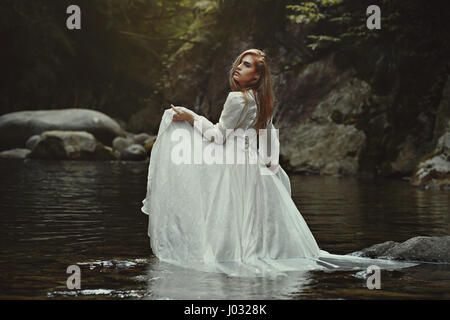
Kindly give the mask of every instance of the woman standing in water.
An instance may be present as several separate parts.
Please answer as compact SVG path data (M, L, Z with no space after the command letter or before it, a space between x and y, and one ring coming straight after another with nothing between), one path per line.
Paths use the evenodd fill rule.
M222 272L231 276L272 276L285 275L285 271L362 269L374 264L382 268L400 268L414 265L392 261L331 254L320 249L314 237L292 199L289 177L278 163L279 149L278 135L272 123L274 103L271 75L267 55L259 49L250 49L241 53L235 60L229 73L231 91L227 97L218 123L214 124L204 117L186 108L172 106L165 110L151 154L148 174L147 195L143 201L142 212L149 215L148 233L153 253L162 261L201 271L212 272ZM197 161L205 158L205 150L214 150L215 159L222 159L223 154L234 154L233 162L223 161ZM184 152L184 162L177 158L180 150ZM178 142L183 132L188 138ZM264 141L268 141L267 148L271 151L269 156Z

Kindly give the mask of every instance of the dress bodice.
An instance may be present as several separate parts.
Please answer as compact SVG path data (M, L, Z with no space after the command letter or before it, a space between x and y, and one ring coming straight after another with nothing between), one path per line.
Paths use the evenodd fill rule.
M225 142L231 138L235 141L235 145L239 148L250 152L251 159L261 158L261 162L267 165L278 163L279 147L278 135L271 121L269 121L265 137L257 134L256 130L250 130L256 122L258 109L256 99L253 91L248 91L248 100L246 104L243 91L231 91L228 95L223 107L218 123L214 124L205 117L197 114L191 110L187 110L194 116L194 127L202 136L206 140L219 144L225 144L232 149L231 143L227 144ZM261 145L265 141L265 148L261 153Z
M239 101L239 103L244 104L242 108L241 114L237 125L236 128L241 128L245 130L250 128L256 123L258 110L256 100L253 91L248 91L249 100L247 105L245 105L245 103L243 96L242 97L242 101ZM243 92L239 94L243 95Z
M238 134L238 132L233 132L233 130L240 129L246 130L252 127L257 118L257 104L254 95L250 92L248 96L248 102L246 103L243 92L237 91L231 91L228 95L223 107L218 123L214 124L206 118L193 112L192 113L194 117L194 128L198 130L202 135L206 139L219 144L224 144L226 140L231 133Z

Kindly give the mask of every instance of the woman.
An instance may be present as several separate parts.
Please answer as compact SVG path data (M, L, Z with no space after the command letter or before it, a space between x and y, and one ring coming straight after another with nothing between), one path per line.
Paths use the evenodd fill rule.
M164 113L151 154L148 176L147 196L143 201L142 212L149 215L148 233L153 253L162 261L197 270L211 272L221 272L233 276L269 276L286 275L285 271L352 269L364 269L371 265L377 265L381 268L400 268L414 265L405 263L331 254L319 248L311 232L292 199L289 177L278 163L279 147L276 131L272 123L273 99L270 70L267 57L261 50L251 49L243 52L236 58L230 71L229 80L232 90L228 95L218 123L214 124L207 119L186 108L173 106ZM232 162L226 157L231 154Z

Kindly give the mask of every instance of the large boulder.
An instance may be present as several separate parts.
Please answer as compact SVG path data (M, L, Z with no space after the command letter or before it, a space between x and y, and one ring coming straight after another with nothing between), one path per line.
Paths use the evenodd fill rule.
M373 92L369 84L357 78L351 69L345 72L338 72L332 55L330 57L305 65L301 72L295 73L286 73L278 77L280 103L284 106L277 111L275 127L279 129L282 157L288 159L289 169L295 172L337 176L346 175L356 175L359 171L359 159L366 142L366 133L356 126L356 119L363 113Z
M93 110L77 108L71 108L69 109L28 111L22 111L5 114L0 117L0 150L10 149L17 147L24 147L28 139L33 135L40 134L45 131L55 130L78 131L85 131L90 133L105 145L111 146L113 139L118 136L124 136L125 132L115 120L100 112Z
M374 245L370 247L357 252L352 253L352 255L373 258L386 258L396 260L418 261L431 262L437 262L450 263L450 236L434 237L417 236L413 238L409 239L402 243L390 241Z
M337 176L342 175L355 175L358 171L358 157L365 143L365 133L352 126L347 125L330 123L322 125L307 123L292 130L290 135L284 135L285 140L282 149L284 153L289 159L289 164L294 172Z
M115 160L116 158L111 148L103 145L102 143L97 142L94 136L89 133L81 131L47 131L41 134L40 138L28 156L29 158L44 159L67 160Z

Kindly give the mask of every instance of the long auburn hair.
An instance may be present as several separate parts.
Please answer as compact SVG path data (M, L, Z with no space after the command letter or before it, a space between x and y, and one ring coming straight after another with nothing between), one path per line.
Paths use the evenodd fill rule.
M264 52L258 49L248 49L240 54L233 63L229 75L229 80L232 91L240 91L244 93L244 98L246 105L249 103L248 91L253 90L257 105L258 111L256 122L253 127L259 134L259 129L264 129L266 128L274 110L274 95L272 85L271 74L268 62L268 57ZM247 54L253 55L255 62L255 70L259 77L250 82L248 86L242 89L238 82L234 79L233 74L243 58Z

